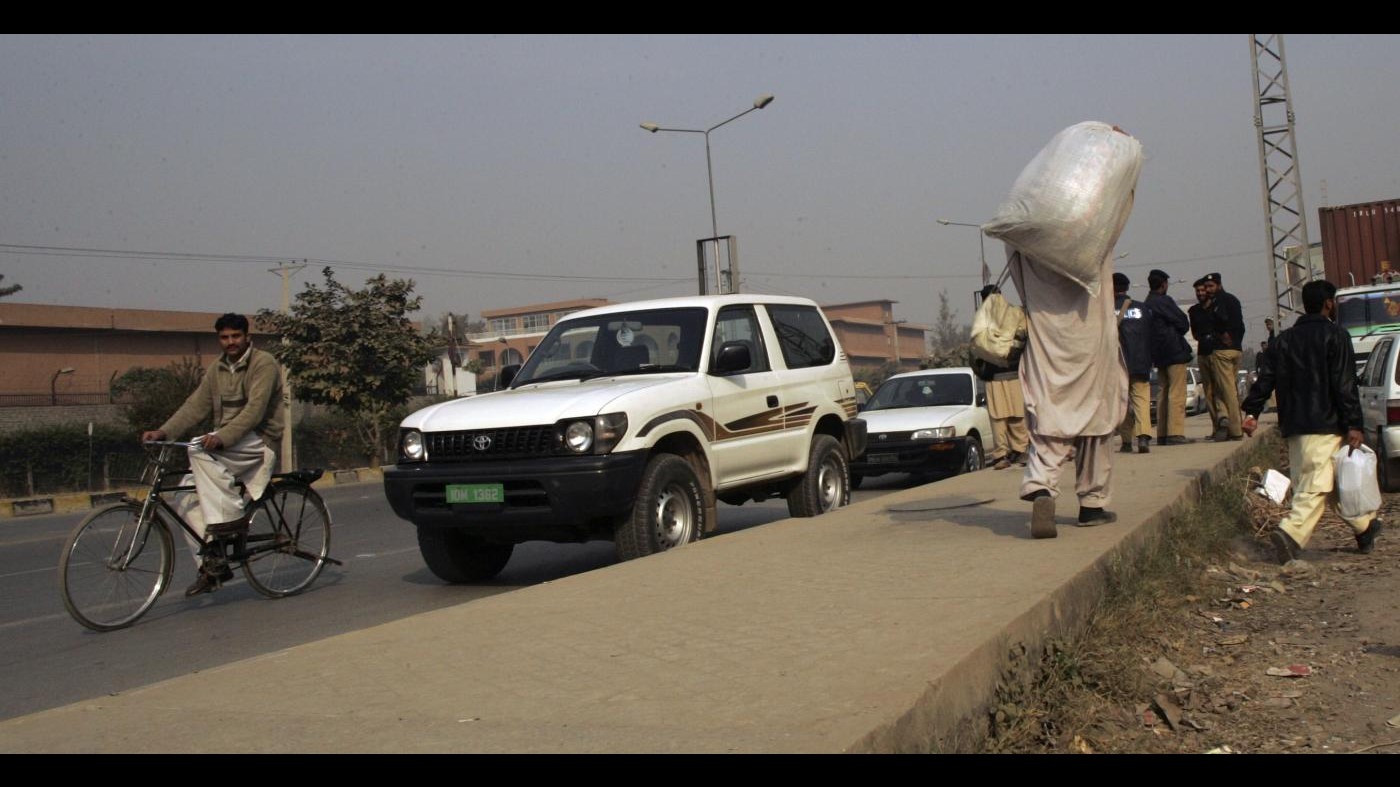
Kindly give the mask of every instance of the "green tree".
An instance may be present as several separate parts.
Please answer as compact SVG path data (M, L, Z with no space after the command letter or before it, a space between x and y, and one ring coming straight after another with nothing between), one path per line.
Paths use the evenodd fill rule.
M286 368L298 400L329 406L351 417L361 448L372 464L378 464L384 453L386 433L393 434L393 409L407 402L416 386L423 380L423 366L433 358L429 341L406 316L420 307L422 297L412 297L414 284L411 280L389 279L382 274L366 281L365 289L351 290L335 280L331 267L323 268L324 288L309 283L297 296L288 315L263 308L257 316L260 326L283 337L285 341L267 347Z
M925 360L925 365L930 368L937 368L968 365L971 359L970 350L970 324L959 323L956 318L958 313L950 307L947 290L943 289L939 295L939 314L929 339L928 356Z
M22 290L22 286L17 284L6 286L0 285L0 297L6 297ZM3 281L4 275L0 273L0 281Z
M134 367L112 382L111 393L115 399L125 400L124 414L131 428L138 432L156 428L172 415L198 386L205 370L192 358L182 358L162 368ZM196 426L195 434L201 434L213 426L207 421Z

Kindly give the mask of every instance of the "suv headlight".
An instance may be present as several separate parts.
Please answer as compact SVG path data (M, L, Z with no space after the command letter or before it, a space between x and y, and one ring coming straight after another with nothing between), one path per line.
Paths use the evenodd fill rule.
M412 429L402 431L400 441L400 457L402 461L413 462L425 461L426 457L426 447L421 432Z
M942 439L951 438L956 435L956 431L954 427L945 427L917 430L912 433L911 438L915 440L922 439Z
M573 454L607 454L620 442L626 431L628 418L622 413L600 415L592 418L572 420L561 422L560 426L564 446Z

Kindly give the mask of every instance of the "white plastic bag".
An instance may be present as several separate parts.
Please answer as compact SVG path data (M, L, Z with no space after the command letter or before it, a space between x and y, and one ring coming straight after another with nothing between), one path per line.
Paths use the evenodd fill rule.
M1374 514L1381 506L1381 496L1377 478L1378 458L1371 448L1363 444L1353 452L1344 444L1333 456L1335 466L1338 513L1343 517L1351 518Z
M1091 295L1098 296L1100 265L1115 245L1132 208L1132 198L1142 163L1142 145L1134 138L1105 123L1087 121L1060 131L1021 172L994 218L982 226L983 233L1006 242L1024 254L1062 274L1084 287Z
M972 355L996 366L1008 367L1019 361L1019 356L1027 338L1027 325L1024 309L1008 302L1001 293L991 293L984 300L975 315L970 334Z

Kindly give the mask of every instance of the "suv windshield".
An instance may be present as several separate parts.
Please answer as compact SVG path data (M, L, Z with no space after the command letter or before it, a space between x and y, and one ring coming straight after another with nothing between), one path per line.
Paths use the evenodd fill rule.
M674 308L610 314L563 320L555 326L530 356L512 383L511 387L556 380L674 371L698 371L707 315L705 308Z
M954 405L973 405L973 389L970 376L963 374L940 374L888 380L877 389L865 409L872 410Z
M1394 289L1338 296L1337 301L1337 324L1355 334L1361 332L1370 327L1400 323L1400 286Z

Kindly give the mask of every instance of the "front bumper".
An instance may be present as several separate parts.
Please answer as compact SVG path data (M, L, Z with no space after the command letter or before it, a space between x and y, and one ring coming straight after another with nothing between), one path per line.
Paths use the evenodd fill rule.
M866 476L897 472L949 471L960 467L966 455L968 438L964 437L879 442L875 441L868 443L866 452L850 465L850 472Z
M576 540L631 512L646 460L644 452L625 452L600 456L556 457L465 463L402 463L384 471L384 491L396 515L420 526L466 528L486 537L516 542L537 539ZM446 499L447 484L501 483L504 490L504 503L449 504Z

